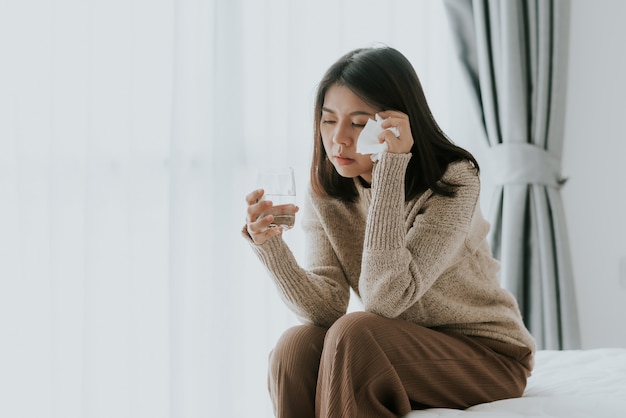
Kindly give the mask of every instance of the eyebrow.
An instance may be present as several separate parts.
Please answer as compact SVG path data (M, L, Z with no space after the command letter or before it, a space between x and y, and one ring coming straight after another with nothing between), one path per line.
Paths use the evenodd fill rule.
M372 113L364 111L358 110L353 112L352 112L348 115L353 116L358 116L363 115L368 116L372 116ZM322 107L322 111L330 113L335 114L336 112L328 108L324 107Z

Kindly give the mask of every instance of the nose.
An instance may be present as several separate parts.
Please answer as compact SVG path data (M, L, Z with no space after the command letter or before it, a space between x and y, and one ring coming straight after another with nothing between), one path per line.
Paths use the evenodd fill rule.
M352 126L351 122L341 122L336 125L336 129L334 133L333 140L336 144L345 146L349 146L353 144L355 140L353 133Z

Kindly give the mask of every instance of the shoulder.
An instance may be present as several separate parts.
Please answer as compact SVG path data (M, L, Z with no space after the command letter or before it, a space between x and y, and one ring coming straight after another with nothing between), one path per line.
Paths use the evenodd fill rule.
M459 160L449 164L441 179L444 182L451 185L456 188L462 188L480 190L480 180L478 171L474 165L468 160Z
M430 189L415 201L415 208L418 214L424 215L422 222L456 230L465 230L469 227L479 199L480 191L480 185L477 171L472 163L466 160L461 160L450 163L440 180L453 188L454 194L451 196L435 193Z
M461 181L465 180L470 182L478 180L478 171L473 164L469 161L464 159L464 160L455 161L449 164L442 178L443 180L450 181Z
M305 208L311 210L319 211L323 209L329 207L337 207L345 205L345 203L338 199L328 196L321 196L315 193L310 185L306 189L304 200Z
M332 197L320 196L313 192L312 188L309 186L306 191L304 199L304 211L303 215L305 220L317 219L319 222L329 217L335 217L343 213L350 213L350 204Z
M470 161L466 160L461 160L450 163L442 177L441 181L452 187L454 191L454 195L448 197L435 194L429 199L432 204L439 203L451 209L456 208L459 212L457 216L469 217L473 212L479 198L480 192L480 181L478 171Z

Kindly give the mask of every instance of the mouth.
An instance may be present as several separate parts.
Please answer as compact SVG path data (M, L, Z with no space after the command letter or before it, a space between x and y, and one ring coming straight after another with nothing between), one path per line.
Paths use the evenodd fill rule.
M348 165L354 162L355 160L351 158L343 157L345 156L335 155L334 158L337 164L342 165Z

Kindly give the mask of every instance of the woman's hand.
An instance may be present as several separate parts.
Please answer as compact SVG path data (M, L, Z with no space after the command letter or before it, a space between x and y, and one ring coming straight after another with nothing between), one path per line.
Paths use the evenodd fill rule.
M380 126L385 129L394 127L398 129L400 135L397 138L392 131L386 130L379 135L379 139L380 143L387 142L388 145L387 152L396 153L409 153L414 143L412 135L408 116L401 111L387 111L379 112L379 115L385 120Z
M270 226L274 220L274 216L272 213L273 203L270 201L261 200L264 193L264 189L259 189L252 192L246 196L246 201L248 205L246 219L247 231L254 243L261 245L271 238L282 233L284 229L280 226ZM296 205L284 205L288 208L282 207L280 213L287 213L295 215L299 209Z

